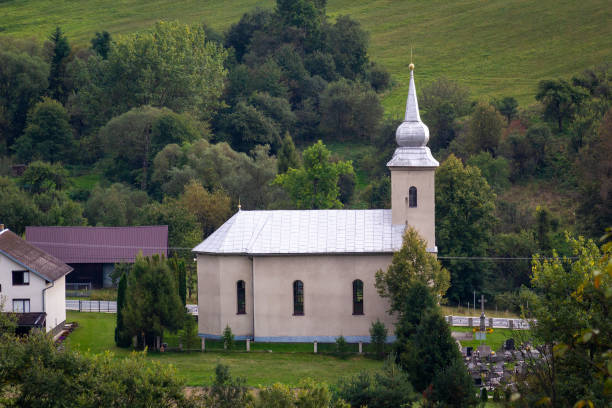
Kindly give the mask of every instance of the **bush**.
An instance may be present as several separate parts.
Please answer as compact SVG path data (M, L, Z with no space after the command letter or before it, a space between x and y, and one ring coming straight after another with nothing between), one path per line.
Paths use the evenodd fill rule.
M202 401L198 406L202 406L210 408L230 408L247 406L250 399L246 385L246 380L239 377L234 378L230 374L228 366L218 364L215 369L215 379L212 386L203 394L198 396Z
M224 349L228 350L232 350L234 346L234 335L231 329L228 324L224 330L223 335L223 337Z
M187 312L184 321L184 325L180 336L180 340L183 348L189 350L197 349L200 344L200 340L198 336L198 329L196 321L194 317Z
M380 356L384 356L384 350L387 337L388 331L384 324L377 318L376 322L372 322L370 329L371 342L375 349L376 354Z
M348 402L352 407L385 408L393 408L407 406L418 399L418 395L414 391L407 374L405 373L390 359L386 362L382 372L378 372L373 376L368 372L362 372L357 375L347 379L341 379L338 384L335 392L337 398L341 398Z
M341 335L340 336L336 338L336 349L337 353L341 356L345 356L348 352L349 348L348 343L347 343L345 338Z
M453 407L457 408L471 406L476 403L475 392L472 379L468 372L466 367L461 358L456 358L451 364L437 373L433 380L430 399L439 405L436 406Z

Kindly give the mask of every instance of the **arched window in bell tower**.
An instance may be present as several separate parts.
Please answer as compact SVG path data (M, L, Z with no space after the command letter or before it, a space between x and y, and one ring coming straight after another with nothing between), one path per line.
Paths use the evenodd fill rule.
M417 188L413 186L412 185L409 189L409 207L412 208L416 208L417 206Z

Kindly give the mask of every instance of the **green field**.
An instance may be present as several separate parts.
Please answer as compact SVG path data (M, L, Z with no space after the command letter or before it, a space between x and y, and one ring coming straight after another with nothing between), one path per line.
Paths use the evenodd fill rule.
M380 361L365 357L355 356L343 359L329 355L304 352L268 352L262 350L249 353L238 351L228 353L223 351L193 352L185 352L149 353L149 358L175 365L181 376L185 378L187 385L199 386L211 383L215 367L219 362L228 365L233 375L245 377L249 386L268 385L279 382L295 387L304 378L309 377L332 384L336 383L338 378L355 374L363 370L377 370L383 365ZM68 311L67 322L78 321L79 327L65 340L68 348L85 352L97 353L112 351L118 358L128 355L130 351L116 347L113 340L115 321L115 314L93 313L83 313ZM296 350L286 345L280 344L277 350ZM255 346L254 350L271 348L267 346ZM218 349L218 343L211 342L210 346L214 346ZM242 348L244 344L238 344L236 348ZM298 346L298 351L304 346Z
M398 116L402 111L407 88L408 66L412 46L420 88L441 75L467 84L476 99L514 95L522 105L532 103L538 81L547 78L563 77L568 78L586 68L612 60L612 8L607 0L585 0L580 2L569 0L466 0L450 1L329 0L327 10L331 16L347 14L360 21L371 37L369 51L373 60L388 68L393 75L397 86L383 98L387 114ZM147 28L159 19L175 19L188 23L204 22L221 32L238 20L242 13L257 6L272 8L274 1L230 0L175 0L121 0L83 0L79 1L57 0L8 0L0 3L0 34L45 38L57 24L64 29L73 43L85 45L96 31L107 30L116 36Z
M517 341L526 337L527 333L526 331L518 331L507 329L494 329L492 333L486 335L486 340L482 341L478 340L460 341L462 346L475 348L482 344L490 346L493 351L498 351L502 346L505 340L512 338ZM471 332L473 328L467 327L452 327L452 331L457 332Z

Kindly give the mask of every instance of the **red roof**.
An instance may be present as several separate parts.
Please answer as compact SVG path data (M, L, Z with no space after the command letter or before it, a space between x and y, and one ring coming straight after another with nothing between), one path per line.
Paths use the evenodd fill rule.
M168 248L168 226L113 227L48 227L30 226L26 227L26 240L30 243L53 255L66 263L100 263L133 262L140 251L145 256L160 254L167 256Z

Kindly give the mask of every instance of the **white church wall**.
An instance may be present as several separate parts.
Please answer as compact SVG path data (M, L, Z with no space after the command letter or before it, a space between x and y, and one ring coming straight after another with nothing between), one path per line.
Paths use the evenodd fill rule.
M219 338L227 325L229 325L237 339L251 337L253 330L253 307L251 269L251 260L246 256L218 256L198 255L198 329L201 336L212 338ZM237 314L237 283L240 279L245 282L246 314Z
M342 335L349 341L369 341L369 330L371 323L378 318L389 328L389 334L393 334L393 321L387 313L388 302L379 296L374 286L376 270L387 267L391 261L391 255L361 255L321 256L302 256L254 257L255 298L255 341L304 342L318 341L325 342L334 341L336 337ZM353 315L352 281L359 278L364 284L364 315ZM296 279L304 283L304 316L293 316L293 283Z
M414 227L427 242L427 248L435 248L435 168L420 169L410 168L391 168L392 210L392 222L396 225L402 225L406 223ZM411 208L408 201L409 188L414 185L417 189L417 207Z

